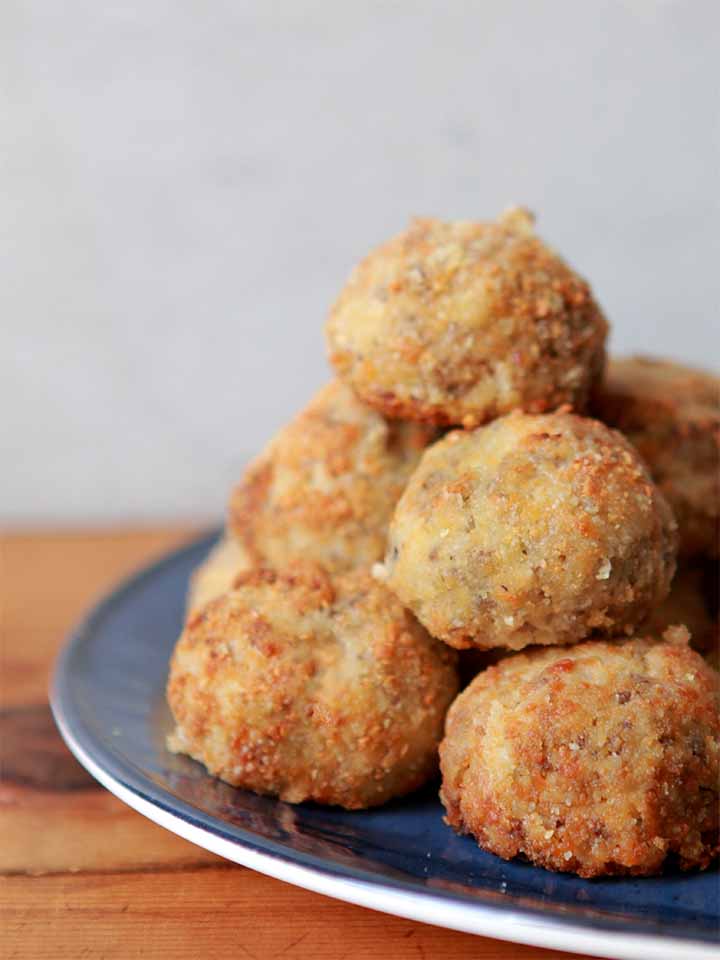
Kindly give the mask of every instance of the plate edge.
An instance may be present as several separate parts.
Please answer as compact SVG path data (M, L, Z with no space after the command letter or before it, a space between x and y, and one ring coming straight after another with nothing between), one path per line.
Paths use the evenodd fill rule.
M56 724L67 746L81 765L107 790L138 813L184 839L223 858L277 879L329 897L381 912L466 933L567 952L580 952L613 960L706 960L711 943L677 938L668 939L650 934L630 933L576 926L567 921L559 922L552 918L536 918L508 907L501 912L479 903L471 906L433 898L429 895L384 887L361 880L324 873L316 868L290 862L272 854L250 849L237 842L227 840L160 807L140 796L102 769L75 739L65 719L58 700L55 674L52 681L50 704ZM499 919L510 928L498 933ZM597 938L602 938L605 945L598 947Z

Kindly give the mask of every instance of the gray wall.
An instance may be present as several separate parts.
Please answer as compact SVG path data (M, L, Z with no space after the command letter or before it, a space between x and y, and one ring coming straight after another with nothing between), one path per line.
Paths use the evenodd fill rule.
M0 75L2 79L0 257L2 464L0 519L13 522L220 515L228 487L242 463L327 377L321 328L326 310L356 258L418 213L470 218L492 217L511 201L535 208L541 232L591 280L614 325L613 348L667 353L691 362L717 365L718 247L718 119L716 51L720 6L717 2L554 2L289 2L4 0L0 6Z

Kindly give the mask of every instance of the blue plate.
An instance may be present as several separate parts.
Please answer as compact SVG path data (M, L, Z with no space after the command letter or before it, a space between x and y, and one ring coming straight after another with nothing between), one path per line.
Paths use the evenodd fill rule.
M365 906L456 929L537 945L619 958L707 957L720 941L719 872L671 874L656 878L586 881L517 862L509 863L479 849L470 838L456 836L443 822L436 784L410 797L374 811L350 812L308 804L294 806L233 788L209 776L199 764L166 751L165 738L172 724L164 696L168 660L181 627L187 579L214 542L214 534L175 552L126 581L91 613L67 644L57 664L52 700L56 721L68 745L80 761L107 788L143 814L201 846L270 875Z

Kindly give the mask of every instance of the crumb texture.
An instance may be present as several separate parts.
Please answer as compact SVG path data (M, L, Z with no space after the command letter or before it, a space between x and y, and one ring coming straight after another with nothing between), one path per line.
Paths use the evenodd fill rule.
M543 649L509 657L480 674L455 701L448 715L445 738L441 746L442 797L449 823L458 831L474 835L481 846L507 859L520 855L546 868L592 877L613 874L654 874L670 859L684 869L707 866L718 852L718 675L685 643L686 631L666 633L666 641L639 640L585 643L565 650Z
M457 692L456 657L450 649L432 638L391 594L366 571L356 571L332 578L314 564L298 564L282 573L257 568L237 578L235 589L210 603L189 620L173 654L167 696L178 727L170 739L171 749L194 756L213 774L232 784L295 802L310 800L354 809L378 805L421 786L436 770L438 745L447 708Z
M240 542L227 533L211 551L205 560L194 572L191 578L188 591L187 608L189 615L203 607L210 601L230 589L238 575L247 571L252 565L249 555Z
M631 440L647 463L656 482L670 503L678 521L681 554L690 557L704 556L717 557L720 551L720 379L712 374L663 360L644 357L615 357L609 362L605 379L593 402L594 409L601 419L620 430Z
M316 561L333 573L372 564L382 558L385 548L387 528L394 506L428 442L437 435L433 427L389 420L359 401L348 387L335 380L320 391L308 406L272 440L264 452L251 464L230 498L229 525L254 562L279 567L297 558Z
M630 442L599 422L563 412L534 416L516 412L474 431L454 431L427 450L399 502L392 521L385 565L388 585L434 635L459 648L471 646L520 648L533 644L569 644L593 634L610 635L633 630L668 593L675 567L676 527L671 511Z
M388 415L449 425L474 426L516 408L542 413L566 402L583 411L591 389L602 373L607 323L586 282L536 236L531 215L516 207L494 222L448 222L427 218L414 220L404 232L368 255L356 268L329 314L326 329L330 359L338 374L368 403Z

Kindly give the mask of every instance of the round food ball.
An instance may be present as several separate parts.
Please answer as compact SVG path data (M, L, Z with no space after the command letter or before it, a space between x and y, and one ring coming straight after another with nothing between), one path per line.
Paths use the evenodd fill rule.
M229 524L254 562L282 568L290 559L301 558L318 562L331 572L342 572L381 560L385 549L388 524L396 503L421 454L436 432L428 426L385 420L380 414L360 402L348 387L335 380L320 391L308 406L272 440L264 452L251 464L230 499Z
M710 373L662 360L645 357L627 357L610 359L604 381L593 403L598 417L625 433L645 459L656 482L672 506L678 522L680 553L685 556L718 556L720 540L720 378Z
M456 647L503 647L518 649L530 644L569 644L596 632L608 635L631 630L667 595L675 567L676 529L672 513L631 443L599 422L566 413L530 415L515 412L473 432L454 431L427 450L398 504L391 524L384 572L388 585L433 635Z
M537 413L568 403L581 411L603 367L607 323L586 282L535 235L532 215L517 207L493 222L445 222L435 219L415 219L406 231L374 251L358 265L330 313L326 329L330 359L337 372L363 400L387 415L442 424L473 426L519 407Z
M250 568L252 564L245 548L233 537L226 533L210 552L204 562L193 572L190 581L186 606L189 614L201 608L212 599L231 589L236 577Z
M482 847L506 859L520 855L547 868L592 877L610 874L656 874L671 855L683 869L707 867L718 851L718 784L719 768L718 675L684 641L685 632L679 629L670 643L636 639L622 643L588 642L565 650L543 649L509 657L479 675L451 706L441 747L442 799L447 811L447 821L456 831L473 834Z
M236 589L213 601L188 622L172 658L167 698L178 727L168 742L172 750L190 755L226 782L293 802L311 800L352 809L375 806L412 791L426 781L437 769L437 746L442 736L444 715L458 688L454 653L431 637L389 592L365 571L354 571L332 579L318 567L302 565L283 573L257 569L236 580Z

